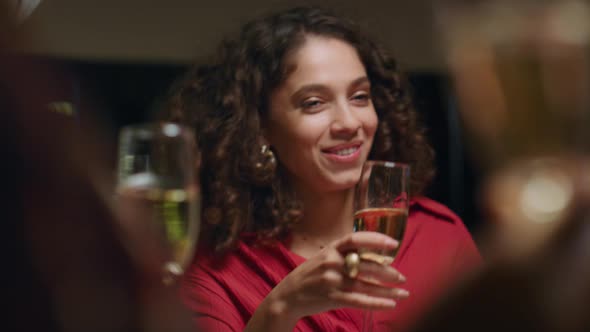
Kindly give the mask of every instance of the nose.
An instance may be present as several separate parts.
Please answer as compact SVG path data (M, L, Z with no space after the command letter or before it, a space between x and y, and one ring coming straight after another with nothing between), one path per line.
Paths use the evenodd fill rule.
M336 136L340 137L344 136L348 137L353 136L357 134L362 124L354 110L348 103L343 103L334 108L334 118L331 125L331 133Z

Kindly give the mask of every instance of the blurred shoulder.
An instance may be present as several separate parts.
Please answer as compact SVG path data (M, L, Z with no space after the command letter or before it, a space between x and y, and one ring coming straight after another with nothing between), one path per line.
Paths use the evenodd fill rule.
M461 218L450 209L446 206L440 203L429 198L422 196L411 199L410 208L410 217L417 217L423 219L429 220L442 221L457 225L464 226Z
M462 253L458 256L468 256L473 257L473 261L477 262L481 261L481 257L470 233L459 216L450 209L444 205L431 199L424 197L418 197L411 200L410 212L408 220L408 226L407 237L411 238L417 235L424 239L422 242L427 243L429 247L434 247L438 243L446 248L452 245L456 247Z

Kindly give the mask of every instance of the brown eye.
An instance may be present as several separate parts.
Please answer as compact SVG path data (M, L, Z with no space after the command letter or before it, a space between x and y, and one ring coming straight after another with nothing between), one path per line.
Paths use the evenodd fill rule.
M311 98L304 100L301 104L301 108L306 111L312 112L318 110L324 104L322 100L317 98Z
M369 102L371 98L369 94L365 92L359 92L352 96L352 101L356 104L362 106L367 105Z

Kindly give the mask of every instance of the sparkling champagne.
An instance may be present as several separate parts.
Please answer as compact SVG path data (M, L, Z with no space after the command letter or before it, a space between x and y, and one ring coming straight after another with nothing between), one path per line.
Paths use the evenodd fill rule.
M130 219L133 223L127 233L135 246L143 249L140 255L155 256L160 258L164 272L164 281L170 281L174 278L181 275L191 259L196 243L199 222L194 222L194 218L198 218L198 201L196 197L196 193L181 189L169 189L127 186L119 188L118 195L124 209L131 212Z
M401 243L405 231L407 219L407 210L398 208L368 208L357 211L354 215L354 231L370 231L382 233L395 239ZM389 251L376 252L365 250L360 251L361 258L382 264L387 265L392 263L398 251L399 247Z

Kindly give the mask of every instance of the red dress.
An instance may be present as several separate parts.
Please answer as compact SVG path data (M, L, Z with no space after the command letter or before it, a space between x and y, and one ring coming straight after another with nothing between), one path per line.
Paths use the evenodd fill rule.
M244 237L238 244L238 248L220 259L201 251L187 272L182 284L182 295L193 314L196 324L202 331L242 331L259 304L282 279L305 259L291 252L281 243L271 246L255 246L253 237ZM463 276L467 271L481 265L481 258L470 235L459 218L446 207L427 198L419 198L412 201L406 232L399 252L393 264L408 280L402 287L410 292L410 298L400 301L393 310L373 312L376 330L391 331L400 330L413 321L441 291L445 291L450 279ZM321 313L300 319L293 331L358 331L362 327L363 311L356 309L346 308Z

